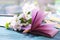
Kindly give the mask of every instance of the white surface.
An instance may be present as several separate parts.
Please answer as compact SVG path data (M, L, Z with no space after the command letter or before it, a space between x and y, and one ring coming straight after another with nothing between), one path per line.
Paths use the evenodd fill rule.
M7 22L10 22L13 18L14 17L0 17L0 24L1 26L5 26L6 21Z
M17 4L18 3L17 0L0 0L0 4Z

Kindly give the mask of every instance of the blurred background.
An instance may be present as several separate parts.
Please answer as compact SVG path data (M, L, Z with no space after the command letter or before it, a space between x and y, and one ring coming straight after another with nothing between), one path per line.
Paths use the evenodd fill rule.
M0 25L4 25L6 21L9 21L13 19L13 17L12 19L13 15L20 13L26 13L27 11L31 11L32 9L37 8L45 12L46 13L48 13L47 17L44 19L49 20L51 20L55 22L55 21L59 23L60 21L60 0L0 0L0 21L1 21Z

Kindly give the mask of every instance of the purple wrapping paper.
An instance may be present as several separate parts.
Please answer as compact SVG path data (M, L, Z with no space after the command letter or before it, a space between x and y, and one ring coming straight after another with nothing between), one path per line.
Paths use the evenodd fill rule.
M53 37L58 31L57 29L53 27L55 25L51 24L42 24L42 22L44 19L46 15L45 14L43 11L34 9L32 12L32 23L29 27L29 24L25 29L25 30L29 30L30 28L30 32L33 34L37 35L41 35L49 37Z

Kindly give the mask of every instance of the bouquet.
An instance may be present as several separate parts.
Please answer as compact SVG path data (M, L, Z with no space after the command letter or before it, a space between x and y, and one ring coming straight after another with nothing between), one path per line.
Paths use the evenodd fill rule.
M28 32L35 35L41 35L49 37L53 37L58 31L57 29L53 27L54 25L53 24L49 24L45 23L44 24L42 23L46 15L43 11L35 9L33 10L31 11L33 12L29 12L26 14L20 14L19 16L15 16L13 21L10 23L10 27L14 29L15 30L19 30L19 31L23 30L22 33L28 33Z

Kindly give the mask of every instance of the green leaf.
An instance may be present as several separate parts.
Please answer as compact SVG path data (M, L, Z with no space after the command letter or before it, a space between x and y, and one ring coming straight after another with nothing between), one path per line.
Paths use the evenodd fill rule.
M30 14L30 12L27 13Z
M27 21L30 25L32 21L32 19L31 18L28 20Z
M5 28L8 29L10 24L10 23L7 22L5 25Z
M26 20L24 18L20 18L21 22L22 23L26 23Z

